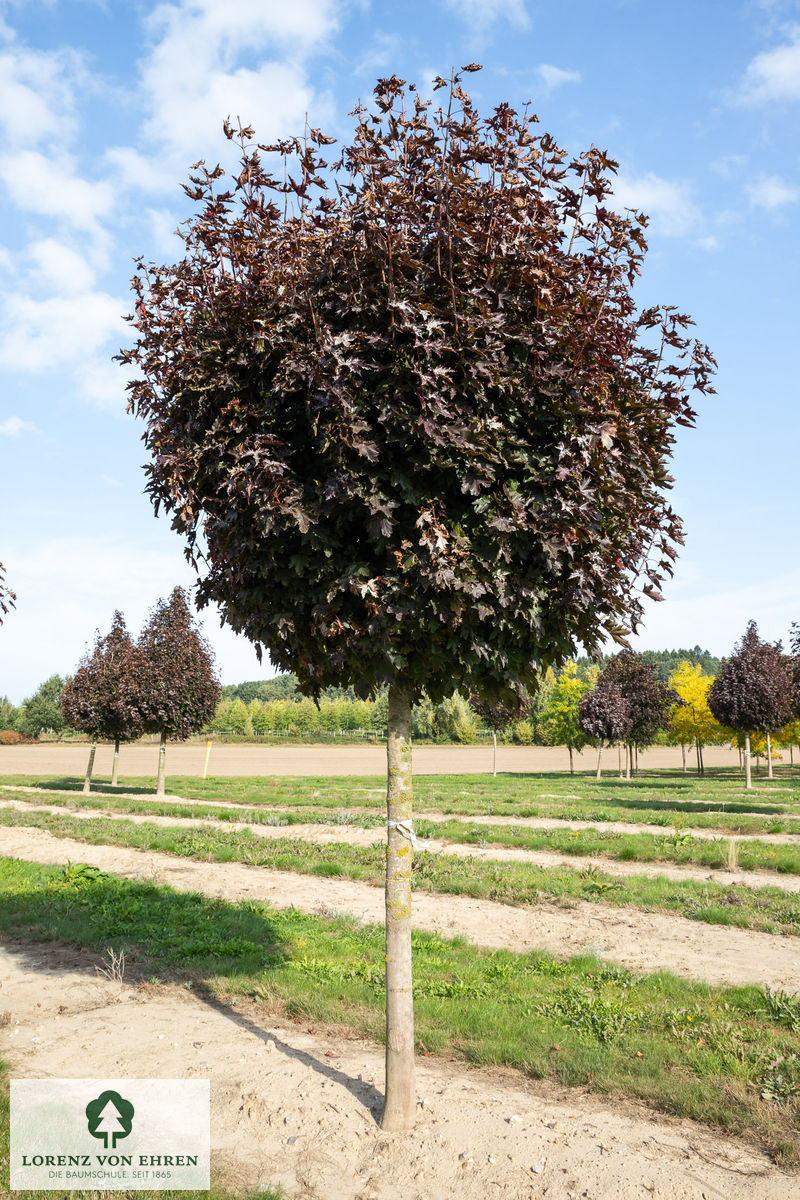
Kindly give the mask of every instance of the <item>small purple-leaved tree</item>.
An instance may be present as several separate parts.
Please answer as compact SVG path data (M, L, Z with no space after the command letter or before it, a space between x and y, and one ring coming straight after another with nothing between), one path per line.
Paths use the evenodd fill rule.
M756 622L750 621L732 655L722 661L719 672L708 692L708 706L717 721L735 731L744 734L745 745L744 760L746 789L752 788L750 734L757 731L766 734L768 773L772 779L771 734L782 727L792 716L793 676L780 643L770 644L759 638Z
M221 691L220 684L214 670L213 654L209 645L194 626L186 592L177 586L167 600L158 600L138 640L142 675L141 710L145 732L160 734L157 782L157 795L165 794L165 757L167 737L185 739L202 728L214 715Z
M627 742L631 734L632 724L631 706L618 685L608 682L598 684L594 690L583 695L580 700L578 722L581 728L587 735L598 742L598 753L596 777L600 781L604 741L610 745L619 742Z
M66 724L88 734L92 740L83 790L87 795L90 791L97 740L114 741L114 752L111 784L116 787L118 780L120 741L132 741L143 733L142 659L139 651L128 633L122 613L115 611L109 633L102 637L97 633L93 649L84 655L71 679L65 685L59 700Z

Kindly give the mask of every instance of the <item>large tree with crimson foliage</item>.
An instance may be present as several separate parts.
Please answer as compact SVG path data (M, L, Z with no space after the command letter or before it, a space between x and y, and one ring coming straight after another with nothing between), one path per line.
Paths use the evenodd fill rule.
M134 280L136 344L120 357L140 371L130 388L131 409L146 422L148 489L155 506L169 510L199 574L199 603L217 602L230 626L251 639L312 696L328 685L350 685L362 696L389 684L387 910L387 1088L383 1127L407 1128L415 1119L410 934L412 865L410 705L424 690L435 701L459 689L513 706L549 664L559 666L582 644L590 653L639 623L642 591L657 596L682 540L680 522L665 499L676 424L692 425L691 392L709 390L710 352L687 335L690 319L672 307L637 309L631 292L646 250L643 216L612 210L614 162L598 148L571 159L526 111L502 103L482 118L454 73L439 107L395 76L378 81L371 105L354 109L355 133L329 166L326 137L317 129L264 147L250 128L224 129L241 147L241 167L230 180L198 163L186 191L196 209L182 228L185 256L176 264L139 266Z
M59 700L64 717L69 726L88 734L92 740L83 791L89 794L97 740L101 739L115 742L111 782L114 787L118 782L119 754L120 742L133 740L143 733L143 677L141 656L127 629L122 614L115 610L110 631L102 637L97 632L94 647L83 656L74 674L64 687Z
M630 777L633 761L633 751L638 749L652 744L658 730L666 725L670 709L681 700L672 687L658 678L656 665L630 649L624 649L606 663L599 678L598 686L616 685L629 706L630 728L627 736L628 752L626 774Z

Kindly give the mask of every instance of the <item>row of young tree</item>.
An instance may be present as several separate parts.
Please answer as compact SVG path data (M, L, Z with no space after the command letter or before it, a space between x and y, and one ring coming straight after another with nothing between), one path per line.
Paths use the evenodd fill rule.
M177 586L167 600L158 600L137 640L129 635L122 613L115 611L110 631L102 637L98 631L93 648L83 656L74 675L65 684L58 700L64 721L69 727L89 735L92 740L83 791L89 793L97 741L114 741L112 785L117 786L120 743L132 741L147 733L160 735L157 783L157 794L165 794L167 737L182 739L202 728L214 714L220 694L220 684L215 673L211 649L194 625L185 591Z
M765 753L770 778L772 770L773 739L790 749L800 740L800 627L793 626L791 655L783 654L781 643L769 643L760 639L755 622L751 621L730 657L722 660L717 677L704 677L699 668L683 662L666 683L658 678L654 665L630 651L624 651L609 662L599 676L595 687L580 698L576 725L587 736L596 740L599 747L597 774L600 778L602 747L616 742L626 746L626 777L630 778L641 747L652 744L661 728L671 743L696 747L698 773L704 773L703 746L732 740L743 748L746 788L752 787L751 750Z

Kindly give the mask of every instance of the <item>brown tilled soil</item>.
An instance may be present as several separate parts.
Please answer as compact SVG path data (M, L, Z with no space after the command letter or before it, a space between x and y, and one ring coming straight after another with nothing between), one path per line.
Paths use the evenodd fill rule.
M419 892L414 899L414 925L448 936L462 935L479 945L520 951L545 949L564 957L590 951L641 972L664 970L714 983L750 983L800 994L800 939L748 930L714 926L673 915L588 902L552 903L516 907L457 895L435 895ZM181 891L192 891L233 901L255 898L279 908L291 905L311 913L345 913L366 922L382 923L384 915L383 889L349 880L283 872L234 863L201 862L161 853L85 843L55 836L41 829L1 827L0 854L29 861L50 863L85 862L124 877L165 883Z
M233 1007L174 986L131 985L97 977L91 957L50 945L0 947L0 1043L16 1077L198 1077L212 1080L212 1171L218 1182L237 1190L282 1186L296 1200L552 1200L786 1200L798 1194L798 1178L782 1171L756 1150L691 1123L658 1116L640 1106L614 1099L604 1100L505 1070L480 1070L430 1057L418 1060L418 1122L412 1134L384 1134L377 1125L383 1075L382 1048L335 1030L314 1029L273 1017L266 1009L240 1002Z
M711 869L707 867L657 862L621 861L599 854L585 856L548 851L499 846L466 845L438 839L426 839L422 844L425 852L502 862L526 862L546 868L565 866L581 871L592 866L617 877L642 876L718 883L732 886L775 887L788 892L800 892L800 875L791 875L770 871ZM243 822L230 823L216 819L124 813L112 810L78 809L61 806L0 800L0 808L41 811L84 819L100 818L142 824L184 827L198 826L232 831L247 830L260 837L271 840L287 837L319 844L342 843L353 845L374 845L385 841L386 833L383 826L369 829L346 825L299 824L280 826ZM535 821L534 827L578 829L589 826L585 823L547 821ZM600 828L644 833L652 828L663 835L665 831L660 827L623 826L616 823L603 824ZM797 842L791 835L764 836L761 841ZM743 841L748 839L723 837L724 843ZM698 836L707 838L721 836L699 831Z
M213 746L209 769L211 776L359 776L386 775L386 751L383 745L348 746L322 745L279 746L230 744ZM82 776L88 759L88 745L51 744L0 747L0 775L26 774ZM488 746L416 746L413 751L414 772L421 775L489 774L492 769L492 747ZM498 747L498 771L515 773L569 771L569 753L563 748L504 746ZM158 744L137 744L121 747L120 768L124 776L154 776L157 770ZM166 771L174 775L201 775L205 756L205 744L187 743L168 746ZM681 768L680 748L654 747L640 755L641 770L661 768ZM728 748L710 747L704 752L707 768L738 765L738 754ZM113 746L98 746L95 762L95 774L111 776ZM594 770L597 752L588 748L575 756L576 770ZM617 757L610 755L608 765L610 774Z

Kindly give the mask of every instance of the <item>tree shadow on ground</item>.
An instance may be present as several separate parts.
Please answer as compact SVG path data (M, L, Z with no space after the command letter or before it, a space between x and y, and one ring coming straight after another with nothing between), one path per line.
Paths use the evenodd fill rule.
M33 867L41 879L14 888L14 865L30 874L30 864L4 862L0 883L5 895L0 914L0 936L12 952L15 939L39 943L36 966L43 970L95 972L110 948L125 953L125 981L142 982L152 978L156 970L161 981L191 982L194 996L263 1042L272 1040L280 1051L344 1087L375 1116L382 1104L382 1094L373 1087L279 1038L271 1029L218 999L208 981L219 975L231 980L267 975L289 962L293 954L290 937L295 925L312 919L294 912L274 913L255 903L235 904L190 893L176 893L162 886L114 878L84 864L70 864L64 869Z

